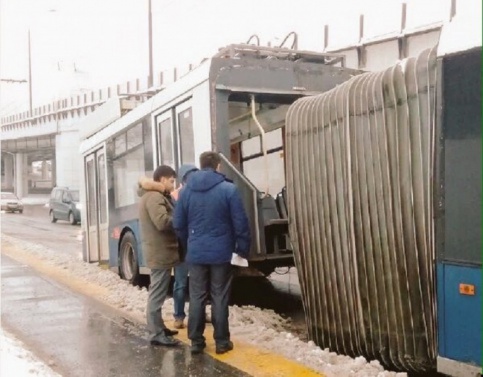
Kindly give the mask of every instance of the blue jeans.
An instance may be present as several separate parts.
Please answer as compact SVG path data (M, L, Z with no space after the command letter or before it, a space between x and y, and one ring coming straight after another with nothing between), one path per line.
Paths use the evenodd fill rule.
M212 306L212 322L214 330L214 338L217 345L226 345L230 340L229 324L228 320L229 312L229 302L233 277L232 266L229 262L224 264L213 265L190 264L189 269L190 279L189 283L190 295L190 300L188 326L188 336L193 344L204 344L205 338L203 334L205 329L205 312L208 293L210 293Z
M188 285L188 267L186 262L182 262L174 268L174 277L175 279L173 291L174 309L174 318L177 320L183 320L186 316L184 308L185 308L185 304L186 292Z
M152 269L150 275L150 283L146 316L147 314L147 326L150 333L150 340L154 340L165 337L164 330L166 327L162 318L162 306L166 298L168 292L171 275L171 268L167 269Z

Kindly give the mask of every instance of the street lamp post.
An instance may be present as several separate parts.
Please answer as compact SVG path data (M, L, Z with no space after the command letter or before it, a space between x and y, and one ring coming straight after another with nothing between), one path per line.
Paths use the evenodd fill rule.
M152 30L152 0L148 0L148 41L149 47L148 45L149 53L149 69L148 84L148 88L151 88L153 85L153 51Z
M29 66L28 64L29 74L28 82L29 84L29 106L30 116L32 116L32 78L31 59L31 47L30 28L28 31L28 58Z

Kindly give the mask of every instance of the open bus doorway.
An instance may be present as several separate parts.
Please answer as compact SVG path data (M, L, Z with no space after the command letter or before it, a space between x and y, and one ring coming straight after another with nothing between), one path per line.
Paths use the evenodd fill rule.
M239 187L245 200L251 204L247 205L250 219L259 219L258 223L251 221L255 253L260 256L260 261L255 261L250 264L265 275L269 275L277 267L294 265L291 246L288 236L288 217L286 201L285 134L285 116L290 104L300 96L287 95L235 93L230 96L228 103L230 146L230 163L241 173L248 183L238 181Z

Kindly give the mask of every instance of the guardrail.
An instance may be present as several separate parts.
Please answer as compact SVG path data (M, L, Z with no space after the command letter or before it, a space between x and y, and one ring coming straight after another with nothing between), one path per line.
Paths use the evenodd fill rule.
M49 104L34 108L32 112L26 111L1 118L1 131L9 131L17 127L34 125L39 123L62 120L71 117L85 115L93 111L110 98L114 96L122 96L129 99L143 101L160 91L168 84L176 81L185 74L193 69L193 65L189 64L188 66L180 68L174 68L168 71L163 71L159 73L153 86L148 87L148 78L137 79L113 86L66 98L54 101Z

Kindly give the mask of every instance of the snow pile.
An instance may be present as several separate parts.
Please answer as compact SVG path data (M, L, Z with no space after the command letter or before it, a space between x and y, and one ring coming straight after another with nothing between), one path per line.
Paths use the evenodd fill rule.
M230 333L237 339L277 353L307 366L328 376L361 376L394 377L405 376L407 374L385 371L378 361L367 362L363 357L352 358L331 352L327 349L322 350L311 341L305 342L289 332L290 320L282 318L272 310L261 309L253 306L241 306L230 306ZM53 265L67 270L73 276L106 288L108 294L102 299L111 305L124 311L141 322L144 322L146 305L148 294L146 288L134 287L109 270L100 269L97 265L83 262L78 253L58 253L48 248L2 234L2 240L22 249ZM163 316L167 319L171 319L173 314L173 299L167 299L163 306Z
M33 376L54 377L61 376L54 372L50 367L46 365L25 348L23 344L12 335L0 328L0 375L3 376Z

